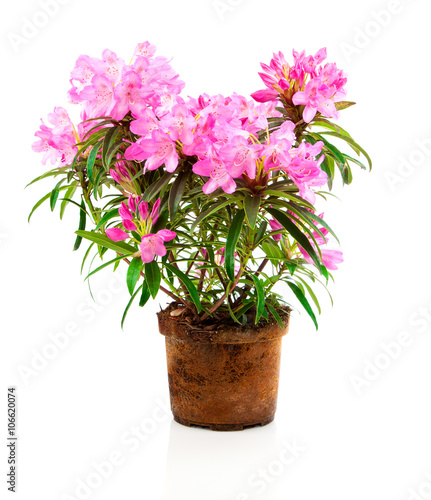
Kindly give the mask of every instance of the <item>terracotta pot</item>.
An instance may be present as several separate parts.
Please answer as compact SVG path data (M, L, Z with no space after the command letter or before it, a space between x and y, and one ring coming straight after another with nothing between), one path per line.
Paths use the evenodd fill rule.
M288 332L289 316L288 311L282 315L285 328L283 329L276 323L242 327L238 325L227 327L223 325L211 330L194 328L171 317L169 308L158 313L160 333L166 337L167 363L171 405L174 418L179 423L187 426L194 425L208 427L212 430L229 431L270 423L274 418L277 402L282 337Z

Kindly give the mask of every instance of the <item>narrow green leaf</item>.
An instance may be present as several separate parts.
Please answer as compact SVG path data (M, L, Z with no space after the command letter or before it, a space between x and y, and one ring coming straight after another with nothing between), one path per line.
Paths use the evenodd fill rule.
M322 132L322 134L327 135L333 136L343 140L349 144L352 149L356 152L358 152L355 150L358 150L364 155L367 160L369 164L370 170L372 170L372 162L371 158L367 152L357 143L350 137L347 137L336 132L332 132L328 131L330 132Z
M261 198L260 196L255 196L247 195L244 200L244 207L247 220L248 224L254 229L256 224L258 214L260 206Z
M147 303L151 295L150 292L150 290L146 281L145 280L142 287L142 291L139 303L139 306L142 307Z
M244 210L240 210L235 216L231 223L227 237L225 249L225 265L227 274L231 281L235 281L235 273L234 269L235 263L235 253L236 245L238 241L240 235L244 220L245 214Z
M114 127L109 128L109 129L104 138L102 142L103 142L102 157L102 163L106 171L107 170L109 169L109 162L107 162L107 155L117 136L121 130L120 127L112 126Z
M124 322L126 318L128 312L135 298L143 286L143 284L142 283L134 293L130 299L124 311L121 322L121 328L123 329Z
M67 190L62 201L60 208L60 219L62 219L67 205L73 196L76 191L77 187L76 185L71 185Z
M265 209L285 228L306 251L310 256L317 268L321 270L322 267L319 258L314 249L310 243L308 239L288 217L282 212L276 209L272 208Z
M78 231L84 232L86 224L86 218L87 216L85 208L85 203L83 198L81 204L81 209L79 215L79 225L78 230L76 233L78 233ZM82 236L78 235L75 241L74 248L73 246L73 251L74 251L78 250L81 244L82 240Z
M115 242L106 236L92 231L87 231L79 230L75 232L77 235L94 242L98 245L104 248L110 249L114 251L123 255L132 253L136 252L136 248L132 246L121 241Z
M318 325L316 317L307 299L299 287L295 284L289 281L286 281L287 284L291 289L299 301L315 324L316 330L318 329Z
M113 259L109 261L104 263L96 269L92 271L86 276L85 280L86 280L95 274L108 266L119 262L132 254L127 254L129 255L124 255L118 256Z
M166 263L165 267L178 277L179 280L184 284L188 291L192 300L196 307L199 314L202 310L202 306L200 301L199 294L196 288L190 279L181 271L177 268L171 265Z
M259 278L254 275L250 275L253 280L255 285L256 295L256 315L255 324L257 324L262 316L265 308L265 293L261 282Z
M174 175L173 173L166 172L159 180L151 184L143 194L142 197L142 201L151 201L169 182Z
M276 320L281 329L284 330L285 327L279 315L273 306L269 304L266 304L266 306L270 312Z
M169 193L169 203L168 201L170 219L172 221L178 209L179 204L183 196L186 184L188 177L188 172L182 170L179 174L172 186Z
M103 139L101 139L93 146L88 156L87 161L87 174L89 179L92 184L94 184L93 170L97 155L101 146L103 142Z
M154 260L149 263L145 263L145 280L148 286L151 296L155 299L157 295L160 288L161 280L161 274L158 263Z
M61 184L66 181L66 178L62 178L56 185L52 191L50 197L50 205L51 211L54 211L55 206L59 195L60 189ZM64 186L67 188L70 186Z
M119 212L118 209L114 209L107 212L105 214L97 225L95 229L96 231L108 221L113 218L119 216Z
M105 169L108 170L111 164L113 156L114 156L123 145L124 143L125 142L121 139L113 143L107 152L105 158Z
M143 265L142 259L139 257L134 257L131 261L128 267L126 280L129 293L133 295L134 290L139 279L141 270Z
M223 208L233 203L231 199L228 200L220 201L212 206L207 210L199 215L194 221L192 224L191 229L191 233L193 233L196 228L203 220L212 214L219 211L222 207Z

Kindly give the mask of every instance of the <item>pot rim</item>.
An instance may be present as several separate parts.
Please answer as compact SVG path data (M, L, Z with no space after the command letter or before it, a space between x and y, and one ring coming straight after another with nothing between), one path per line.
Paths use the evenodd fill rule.
M169 315L172 308L172 303L167 308L157 313L159 328L159 332L168 339L180 341L194 342L211 344L215 343L224 344L233 344L246 343L265 342L279 339L288 333L290 320L290 310L285 310L281 316L284 326L283 330L276 321L258 325L221 325L213 324L214 328L210 329L196 325L192 325L179 321L178 317L173 317Z

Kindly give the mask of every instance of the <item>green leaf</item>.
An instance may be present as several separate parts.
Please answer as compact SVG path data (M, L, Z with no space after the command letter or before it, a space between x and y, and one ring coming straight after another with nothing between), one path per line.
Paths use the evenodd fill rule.
M367 160L369 164L370 170L372 169L372 161L370 157L366 151L350 137L347 137L336 132L322 132L322 134L327 135L333 136L343 140L349 144L352 149L356 152L356 150L358 150L364 155ZM325 144L326 143L328 142L324 140Z
M207 210L199 215L194 221L192 224L190 232L193 233L197 226L206 218L212 214L229 205L233 203L231 199L227 200L221 201L212 206Z
M127 254L129 255L124 255L118 256L113 259L109 261L104 263L96 269L90 272L85 279L86 280L90 277L109 265L114 264L119 262L125 258L133 254Z
M159 180L151 184L143 194L142 197L142 201L150 201L162 190L164 186L168 184L171 179L174 175L173 173L166 172Z
M121 322L121 328L123 329L124 322L131 305L133 302L135 298L143 286L143 284L142 283L134 293L130 299L124 311Z
M87 215L85 209L85 204L84 199L82 199L81 206L81 208L79 216L79 224L77 234L78 234L78 230L79 231L86 232L84 231L86 224L86 217ZM74 244L73 251L77 251L79 248L81 244L82 240L82 236L78 235L77 237Z
M160 288L161 280L161 274L158 263L154 260L149 263L145 263L145 279L149 289L151 296L155 299L157 295Z
M67 205L73 196L76 191L77 187L76 185L71 185L67 190L62 201L60 208L60 219L62 219Z
M259 243L266 234L267 226L268 224L266 220L264 220L259 227L254 240L255 244Z
M151 295L150 292L150 290L146 281L143 284L142 289L141 298L140 296L139 306L142 307L147 303Z
M261 201L261 197L257 196L253 196L247 195L244 200L244 207L247 220L248 223L254 230L256 223Z
M171 265L166 263L165 267L178 277L178 278L185 286L189 293L191 298L197 309L197 312L200 313L202 309L202 306L200 301L199 294L196 288L190 279L181 271L177 268Z
M137 250L132 246L121 241L115 242L106 236L92 231L87 231L79 230L75 232L77 235L94 242L98 245L105 248L113 250L118 253L123 255L133 253Z
M270 312L276 320L281 329L284 330L285 326L284 326L283 322L273 306L269 304L266 304L266 306Z
M227 237L225 249L225 265L227 274L231 281L235 281L235 273L234 269L235 261L235 253L236 245L238 241L240 235L244 220L245 214L244 210L240 210L235 216L231 223Z
M316 330L318 329L318 325L315 314L314 313L307 299L299 287L295 284L289 281L286 281L287 284L291 289L299 301L315 324Z
M346 109L356 104L355 102L347 101L340 101L334 103L337 111Z
M276 243L268 239L268 240L262 242L261 245L262 249L273 264L277 265L280 261L281 260L285 259L285 255Z
M58 182L52 191L50 197L50 205L51 211L54 211L55 206L59 195L60 189L61 184L66 181L66 178L63 178ZM64 186L67 188L70 186Z
M179 204L183 196L186 184L188 177L188 172L182 170L179 174L172 186L170 190L168 206L169 206L169 212L171 221L172 221L178 209Z
M306 251L308 253L318 269L321 270L322 267L317 254L308 239L288 217L282 212L276 209L272 208L265 209L285 228Z
M109 220L120 215L118 209L114 209L107 212L105 214L97 225L95 229L96 230L97 230L102 226Z
M138 257L133 258L128 267L126 280L128 289L131 296L133 294L134 290L139 279L141 270L143 265L142 258Z
M96 143L92 148L88 156L87 161L87 174L89 179L92 184L94 184L93 169L96 159L98 153L101 146L103 142L103 139L102 139Z
M255 324L257 324L262 316L265 308L265 293L261 282L259 278L254 275L250 275L253 280L255 285L256 295L256 315Z
M116 154L119 149L123 146L124 142L122 139L113 143L112 145L107 152L105 158L105 165L106 165L105 169L108 170L111 164L113 156Z
M103 142L102 158L102 163L106 171L107 169L108 171L110 162L107 162L107 156L108 152L113 144L118 134L121 130L120 127L115 126L110 128L109 129L104 138L102 142Z

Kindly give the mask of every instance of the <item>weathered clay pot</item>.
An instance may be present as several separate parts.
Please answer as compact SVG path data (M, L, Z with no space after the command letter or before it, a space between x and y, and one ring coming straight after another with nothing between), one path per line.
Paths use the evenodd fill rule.
M167 364L171 404L174 419L181 424L203 426L222 431L237 430L258 425L266 425L272 421L276 410L278 387L282 336L288 332L289 313L283 314L284 330L276 323L255 327L221 326L212 330L199 330L181 322L170 316L169 309L158 313L160 333L166 337Z

